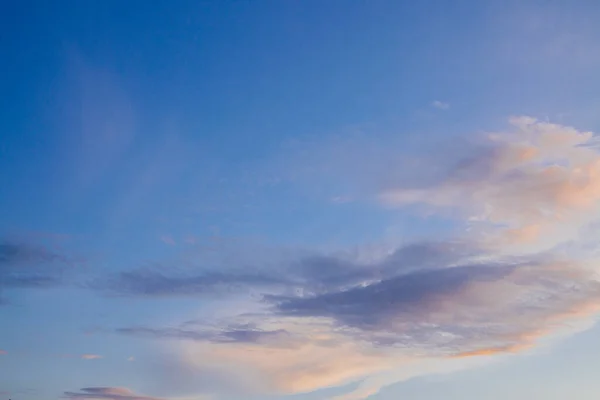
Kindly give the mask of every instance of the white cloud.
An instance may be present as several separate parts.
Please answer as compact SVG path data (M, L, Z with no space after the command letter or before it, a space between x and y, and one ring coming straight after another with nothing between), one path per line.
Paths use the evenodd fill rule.
M586 267L586 252L574 258L570 253L558 251L556 246L580 242L579 232L600 209L600 158L591 133L526 117L511 118L511 132L489 134L481 141L451 149L411 154L418 163L403 166L392 148L377 156L378 146L337 146L328 159L342 158L342 165L352 167L350 173L343 168L328 168L329 178L340 172L356 179L360 187L370 175L375 182L350 192L357 203L362 197L353 195L369 188L381 203L406 212L416 205L424 207L433 215L442 214L471 229L441 243L397 245L394 250L371 259L299 251L273 262L275 252L257 250L256 246L242 256L244 271L233 274L234 265L216 274L201 270L193 275L169 276L164 273L131 273L116 286L133 295L162 294L196 295L211 292L214 285L249 289L261 302L252 303L250 314L242 307L224 323L223 316L204 323L208 328L123 329L121 333L143 333L162 340L185 339L175 345L182 364L194 370L214 369L252 393L300 393L366 379L357 391L341 396L339 400L364 398L388 384L417 375L451 371L488 361L498 356L528 351L566 328L588 320L600 310L600 284L595 270Z
M450 104L448 103L437 100L436 100L431 103L431 104L433 107L441 110L446 110L450 108Z
M81 355L81 358L87 360L99 359L103 358L103 356L95 354L85 354Z

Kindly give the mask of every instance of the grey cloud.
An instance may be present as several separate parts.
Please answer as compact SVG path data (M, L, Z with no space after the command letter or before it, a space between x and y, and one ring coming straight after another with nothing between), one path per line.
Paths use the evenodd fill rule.
M16 288L43 288L55 286L61 283L60 277L56 276L5 276L2 280L1 285L5 287Z
M339 290L392 277L409 272L444 266L462 259L475 256L478 252L477 248L462 243L422 242L407 245L399 248L377 261L361 262L350 259L332 255L315 255L303 258L298 263L293 263L286 273L290 277L290 281L297 284L308 292L324 293L333 290Z
M68 269L72 267L73 263L67 256L38 245L26 243L7 241L0 242L0 290L4 289L31 288L45 288L57 286L63 283L64 274ZM8 302L0 297L0 304L4 304Z
M107 279L97 279L89 283L89 287L107 293L130 296L148 297L171 296L208 296L228 294L242 290L252 290L266 292L293 292L300 290L304 293L326 293L333 290L339 290L391 277L406 272L448 265L466 258L472 257L480 253L476 247L462 243L443 243L425 242L404 246L377 261L361 262L351 257L313 253L308 255L304 254L295 260L283 260L272 268L245 267L233 265L221 272L205 269L201 266L191 269L171 268L164 266L134 270L118 274Z
M413 272L387 279L362 287L310 296L266 296L267 301L273 302L275 315L299 318L327 318L348 334L377 345L406 347L414 350L447 353L467 353L481 348L508 349L531 344L532 340L555 327L556 321L570 318L600 305L600 283L585 271L571 265L553 264L547 260L540 259L527 262L464 265Z
M256 287L277 285L283 283L277 277L258 274L231 274L207 272L191 273L174 273L170 275L158 271L140 269L121 273L117 276L106 280L98 279L88 284L91 288L113 294L147 297L176 296L205 295L216 295L220 293L226 293L238 288L251 286Z
M71 391L64 392L63 398L74 400L152 400L160 400L159 398L140 395L128 389L124 388L102 387L89 387L80 389L78 392L69 392Z
M423 314L435 299L457 293L467 285L483 281L493 281L501 279L512 271L516 267L511 265L494 266L484 265L473 265L415 272L395 277L362 287L357 287L344 291L328 293L311 297L299 297L267 296L268 300L276 303L277 311L283 315L300 316L331 317L345 325L361 328L374 328L381 327L392 317L401 314Z
M162 339L178 339L217 343L234 343L273 344L283 344L292 342L292 338L289 332L284 329L270 330L264 330L247 326L249 327L233 328L229 327L221 330L199 329L194 330L181 328L151 328L143 327L121 328L116 330L117 333L122 334L142 337Z
M5 268L19 266L35 265L40 263L67 262L67 258L66 257L39 246L28 244L6 241L0 243L0 267Z
M248 269L245 273L233 272L169 275L165 273L140 270L119 276L106 287L120 294L142 296L240 294L240 287L261 294L268 311L258 314L235 317L222 326L208 326L207 322L166 328L128 327L117 330L120 334L163 339L182 339L215 343L245 343L269 346L291 346L308 339L287 326L286 319L301 320L310 325L315 319L332 322L337 332L379 346L389 346L446 354L471 352L483 348L505 349L527 344L560 321L600 304L600 285L590 272L574 264L555 259L549 254L530 255L525 258L491 256L472 242L416 242L369 261L347 255L306 255L273 269ZM236 321L251 321L254 325L235 325Z

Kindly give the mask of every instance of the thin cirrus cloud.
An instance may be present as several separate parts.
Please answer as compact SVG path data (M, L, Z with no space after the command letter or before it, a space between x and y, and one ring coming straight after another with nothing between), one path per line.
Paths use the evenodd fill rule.
M261 265L262 260L257 256L255 261L251 253L245 253L236 259L232 254L227 270L208 268L202 264L189 268L175 268L159 262L156 267L146 267L120 273L111 277L88 282L88 287L106 293L128 296L143 297L202 296L230 294L243 289L267 292L291 290L300 290L304 293L322 293L335 289L342 289L417 269L431 268L444 263L455 262L457 258L467 258L481 255L481 250L475 244L458 241L428 242L413 243L398 247L368 261L356 259L353 254L330 254L314 251L300 251L289 255L256 244L254 250L257 255L269 251L271 259L268 266Z
M433 107L441 110L446 110L450 108L450 104L448 103L437 100L436 100L431 103L431 104Z
M73 267L75 261L65 255L41 245L27 242L10 240L2 240L0 244L0 292L4 289L40 289L61 286L64 282L65 274ZM10 300L0 297L0 304L10 304Z
M71 400L160 400L159 398L146 396L138 394L127 388L111 387L89 387L87 388L83 388L76 392L68 391L64 392L63 398Z
M455 221L466 230L452 239L398 245L374 258L362 258L349 254L302 251L283 257L273 251L270 265L264 267L264 249L256 248L256 259L251 252L230 263L230 269L212 270L198 264L186 270L137 269L89 285L104 292L136 297L253 295L254 311L193 326L119 328L117 333L179 343L182 363L191 366L225 365L237 371L229 377L254 376L255 391L295 393L331 386L397 370L434 359L448 366L467 365L472 359L521 352L600 311L600 284L588 252L576 256L556 250L559 245L580 241L579 231L593 221L584 218L597 209L600 198L600 159L593 134L527 117L511 118L512 131L502 134L491 134L463 149L458 155L435 158L422 157L426 179L398 175L380 181L371 195L385 206L405 210L417 206ZM411 374L392 375L361 390L368 394ZM426 366L421 372L436 371L439 366ZM346 398L358 398L360 391ZM430 167L439 161L443 167Z
M284 329L272 330L264 330L255 328L251 326L249 327L210 330L206 329L187 329L179 327L173 328L163 328L159 329L143 327L120 328L116 330L116 333L134 336L164 339L183 339L203 342L218 343L267 343L271 346L277 342L286 342L290 337L290 333Z
M268 305L264 312L253 315L241 315L234 320L253 321L253 325L232 328L232 324L219 326L141 327L120 328L116 333L183 343L182 357L193 365L224 364L242 370L241 375L260 375L256 382L265 382L263 387L253 389L259 392L296 393L344 383L412 363L423 357L449 360L515 352L531 347L538 340L567 322L594 312L600 302L600 287L587 270L540 256L537 260L471 264L478 257L475 252L459 251L451 247L438 246L438 254L427 253L426 248L437 248L424 246L420 250L400 251L404 259L394 254L376 264L360 267L364 270L349 288L328 282L349 281L347 277L335 279L330 271L318 290L306 295L265 295L264 300ZM367 272L375 274L373 283L363 285ZM344 272L351 267L339 265L330 269ZM352 366L333 360L354 360ZM394 259L412 262L408 264L394 263ZM418 254L422 254L422 263L418 264Z
M85 360L92 360L99 359L103 358L103 356L96 354L84 354L80 356L82 357L81 358Z

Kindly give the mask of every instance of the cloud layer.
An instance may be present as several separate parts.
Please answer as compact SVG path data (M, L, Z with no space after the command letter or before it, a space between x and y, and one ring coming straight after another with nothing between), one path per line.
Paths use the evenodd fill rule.
M595 147L596 141L592 133L541 121L528 117L515 117L510 120L513 130L505 133L490 134L478 145L473 147L469 155L456 161L453 167L435 180L418 185L403 185L387 187L379 196L385 204L400 207L415 204L425 205L436 211L458 212L474 226L486 229L487 234L491 228L501 231L503 245L518 242L533 242L544 239L550 246L573 237L579 228L589 221L589 215L597 210L600 197L600 158Z
M159 398L140 395L126 388L104 387L90 387L81 389L77 392L69 392L71 391L64 392L64 398L72 400L160 400Z
M5 289L29 289L56 287L63 284L65 273L73 267L74 261L65 255L50 249L44 246L28 242L5 240L0 240L0 305L10 302L2 297L2 291Z
M183 362L198 367L216 366L232 370L231 379L251 376L253 391L301 392L337 385L432 358L453 364L466 359L519 352L600 311L600 284L591 252L579 251L576 257L567 248L575 248L581 240L581 229L588 229L600 200L600 156L595 147L595 137L590 133L525 117L510 119L510 132L488 135L466 145L459 152L420 159L413 176L391 172L376 185L364 186L359 182L355 191L374 189L369 195L394 212L411 212L415 206L424 208L432 215L454 220L459 229L453 238L438 241L402 243L367 258L352 252L300 251L290 253L270 251L257 247L229 260L224 269L197 262L184 268L170 268L162 264L155 268L141 268L91 282L89 286L105 293L141 297L177 296L219 298L247 296L249 306L228 317L199 319L169 326L134 326L117 328L119 334L173 341L180 346Z

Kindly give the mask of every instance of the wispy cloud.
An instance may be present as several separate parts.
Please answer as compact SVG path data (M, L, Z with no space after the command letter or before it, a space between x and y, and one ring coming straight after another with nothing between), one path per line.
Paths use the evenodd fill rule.
M213 267L201 263L187 268L178 268L172 265L159 263L154 267L143 268L121 273L106 279L98 279L89 283L89 287L109 293L131 296L150 297L173 296L200 296L231 295L250 290L265 293L301 290L304 294L326 292L330 290L338 290L375 281L413 270L433 267L460 259L481 255L482 251L477 244L458 241L426 242L414 243L387 250L385 255L373 258L362 259L352 252L329 253L306 250L287 252L256 245L253 252L244 253L237 258L232 254L228 259L227 267L218 271ZM236 249L227 249L235 254ZM268 255L266 260L262 254Z
M259 274L234 273L230 274L206 271L208 272L163 272L153 269L141 269L136 271L125 272L107 280L95 280L88 285L92 288L119 295L149 297L182 296L201 296L223 294L232 294L234 290L251 286L275 285L281 282L277 277Z
M514 258L481 262L483 254L457 243L410 245L370 264L351 263L341 258L313 258L299 262L306 285L297 284L278 295L266 294L263 299L266 306L260 313L235 315L232 322L240 321L238 326L226 321L222 326L218 321L193 328L185 324L179 327L132 327L119 329L117 333L159 339L179 340L191 343L183 348L187 359L194 353L198 357L189 363L219 363L253 371L268 383L261 389L290 393L339 384L397 367L423 357L449 360L518 352L534 346L537 340L562 327L567 323L595 312L600 304L600 285L589 271L576 265L544 255L524 259Z
M5 350L1 349L0 349L0 355L5 355L9 353Z
M84 354L80 356L82 357L81 358L86 360L90 360L99 359L103 358L103 356L95 354Z
M332 257L314 257L295 263L297 275L280 279L289 287L281 294L264 294L263 300L273 307L258 316L259 320L281 317L307 319L324 318L335 323L341 331L377 345L401 346L421 352L429 346L432 353L452 355L453 351L463 354L483 348L510 349L529 340L532 332L550 328L557 317L567 317L600 302L600 286L592 272L573 263L542 254L537 256L500 258L481 262L482 253L456 244L422 244L400 248L384 259L368 264L353 263ZM285 329L267 330L251 326L246 328L211 330L191 330L183 328L152 329L140 327L119 329L120 333L142 336L187 339L211 342L251 342L290 335ZM431 347L434 336L439 336L435 346ZM252 281L238 281L252 287Z
M450 104L448 103L437 100L436 100L431 103L431 104L433 107L441 110L446 110L450 108Z
M574 256L556 246L579 241L579 229L588 225L600 202L600 159L591 133L526 117L511 118L511 132L492 134L462 147L460 152L418 159L423 168L411 168L411 174L378 174L379 184L371 186L373 196L393 213L397 208L410 213L415 205L426 208L430 214L455 219L457 227L466 228L451 239L397 245L369 258L353 252L299 251L284 253L257 248L228 260L224 268L209 267L213 262L193 263L184 268L147 268L134 270L90 283L90 287L109 293L141 297L181 296L236 297L246 293L249 307L228 318L210 319L199 325L121 327L117 333L168 340L182 346L181 358L191 366L217 365L237 371L229 377L251 376L271 391L291 392L308 391L397 370L404 365L434 359L451 369L475 359L526 351L547 337L600 311L600 284L595 267L590 267L585 252ZM363 388L368 395L399 377L393 374ZM427 365L421 373L438 369ZM234 248L226 254L240 254Z
M434 355L476 355L478 351L509 352L528 345L554 327L556 323L591 307L600 306L600 285L589 272L570 265L538 262L519 264L487 264L452 266L402 275L371 284L309 297L270 297L276 304L277 314L295 317L325 318L334 321L337 326L362 340L367 340L377 345L401 346L410 352L427 353Z
M126 388L112 387L89 387L80 389L78 392L69 392L71 391L64 392L64 398L72 400L160 400L159 398L146 396L138 394Z
M75 261L65 255L49 249L44 246L26 242L9 240L0 240L0 290L7 289L44 288L59 286L64 283L64 279L65 273L75 265ZM10 303L9 301L0 297L0 304Z
M196 330L181 328L151 328L143 327L121 328L117 329L116 333L141 337L168 339L181 339L215 343L259 343L271 345L284 344L292 343L293 339L289 332L284 329L270 330L259 329L252 326L243 326L241 327L231 327L223 329L196 329Z

